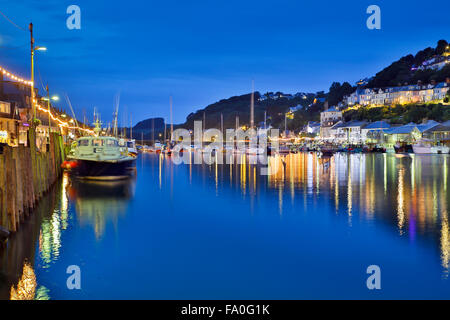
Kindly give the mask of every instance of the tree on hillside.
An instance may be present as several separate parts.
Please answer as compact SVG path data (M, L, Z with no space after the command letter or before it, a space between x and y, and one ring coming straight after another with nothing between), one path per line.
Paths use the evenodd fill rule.
M436 54L442 55L446 50L447 46L449 45L447 41L445 40L440 40L439 39L438 44L436 48Z
M348 95L355 91L355 90L348 82L344 82L342 85L338 82L333 82L329 90L328 98L329 106L337 105L342 100L345 95Z

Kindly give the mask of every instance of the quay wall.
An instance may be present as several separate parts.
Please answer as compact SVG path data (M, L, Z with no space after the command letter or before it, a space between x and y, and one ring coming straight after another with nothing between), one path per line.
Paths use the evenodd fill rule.
M50 140L49 150L38 151L35 143L28 143L28 146L20 145L16 147L4 146L0 156L0 229L16 232L20 226L21 222L27 217L34 208L39 200L51 187L55 183L62 172L61 165L65 157L65 149L62 136L56 133L51 133ZM33 142L36 141L35 132L31 127L29 133L29 141Z

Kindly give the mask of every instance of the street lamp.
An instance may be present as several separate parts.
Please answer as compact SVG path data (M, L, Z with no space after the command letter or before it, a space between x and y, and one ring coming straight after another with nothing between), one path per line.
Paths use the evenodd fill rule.
M34 124L36 117L35 94L34 89L34 52L37 51L45 51L48 49L45 47L39 46L35 46L34 44L33 31L33 24L31 23L30 22L29 26L31 41L30 40L31 48L31 101L33 109L33 128L35 124Z

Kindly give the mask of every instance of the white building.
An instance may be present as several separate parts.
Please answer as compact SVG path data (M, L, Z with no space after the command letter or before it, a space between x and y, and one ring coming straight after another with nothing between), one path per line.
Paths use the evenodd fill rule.
M370 105L375 106L398 104L415 103L437 101L442 101L450 88L450 83L442 82L437 84L419 85L412 85L396 87L391 87L380 89L373 88L359 89L350 95L344 97L344 104L350 106L358 104L364 106Z
M342 120L342 111L339 111L336 107L332 107L320 113L320 137L325 140L331 139L332 137L331 129L333 125Z

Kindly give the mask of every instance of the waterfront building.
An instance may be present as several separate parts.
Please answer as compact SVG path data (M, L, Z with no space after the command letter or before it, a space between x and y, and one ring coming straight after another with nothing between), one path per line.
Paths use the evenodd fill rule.
M335 107L333 106L328 109L320 113L320 138L324 140L334 139L334 132L332 135L332 127L337 123L341 121L342 121L342 111L339 110Z
M342 122L337 123L332 127L331 132L334 142L339 143L360 144L364 142L362 129L367 125L367 121L356 121L344 122L340 121Z
M439 123L432 120L426 122L421 124L416 124L412 122L402 126L391 127L390 129L383 130L384 136L384 141L389 145L393 145L397 142L401 142L412 143L419 140L424 136L424 132L433 128L439 125Z
M0 143L5 144L14 145L14 146L18 144L18 122L19 118L16 109L15 104L10 102L0 101Z
M371 144L378 144L383 142L383 130L388 130L391 126L391 125L385 121L377 121L375 122L369 123L364 127L361 130L361 134L362 140L364 143Z
M428 129L424 130L423 135L424 138L430 139L434 141L436 143L448 146L450 146L450 121L446 121L446 122L437 125Z

